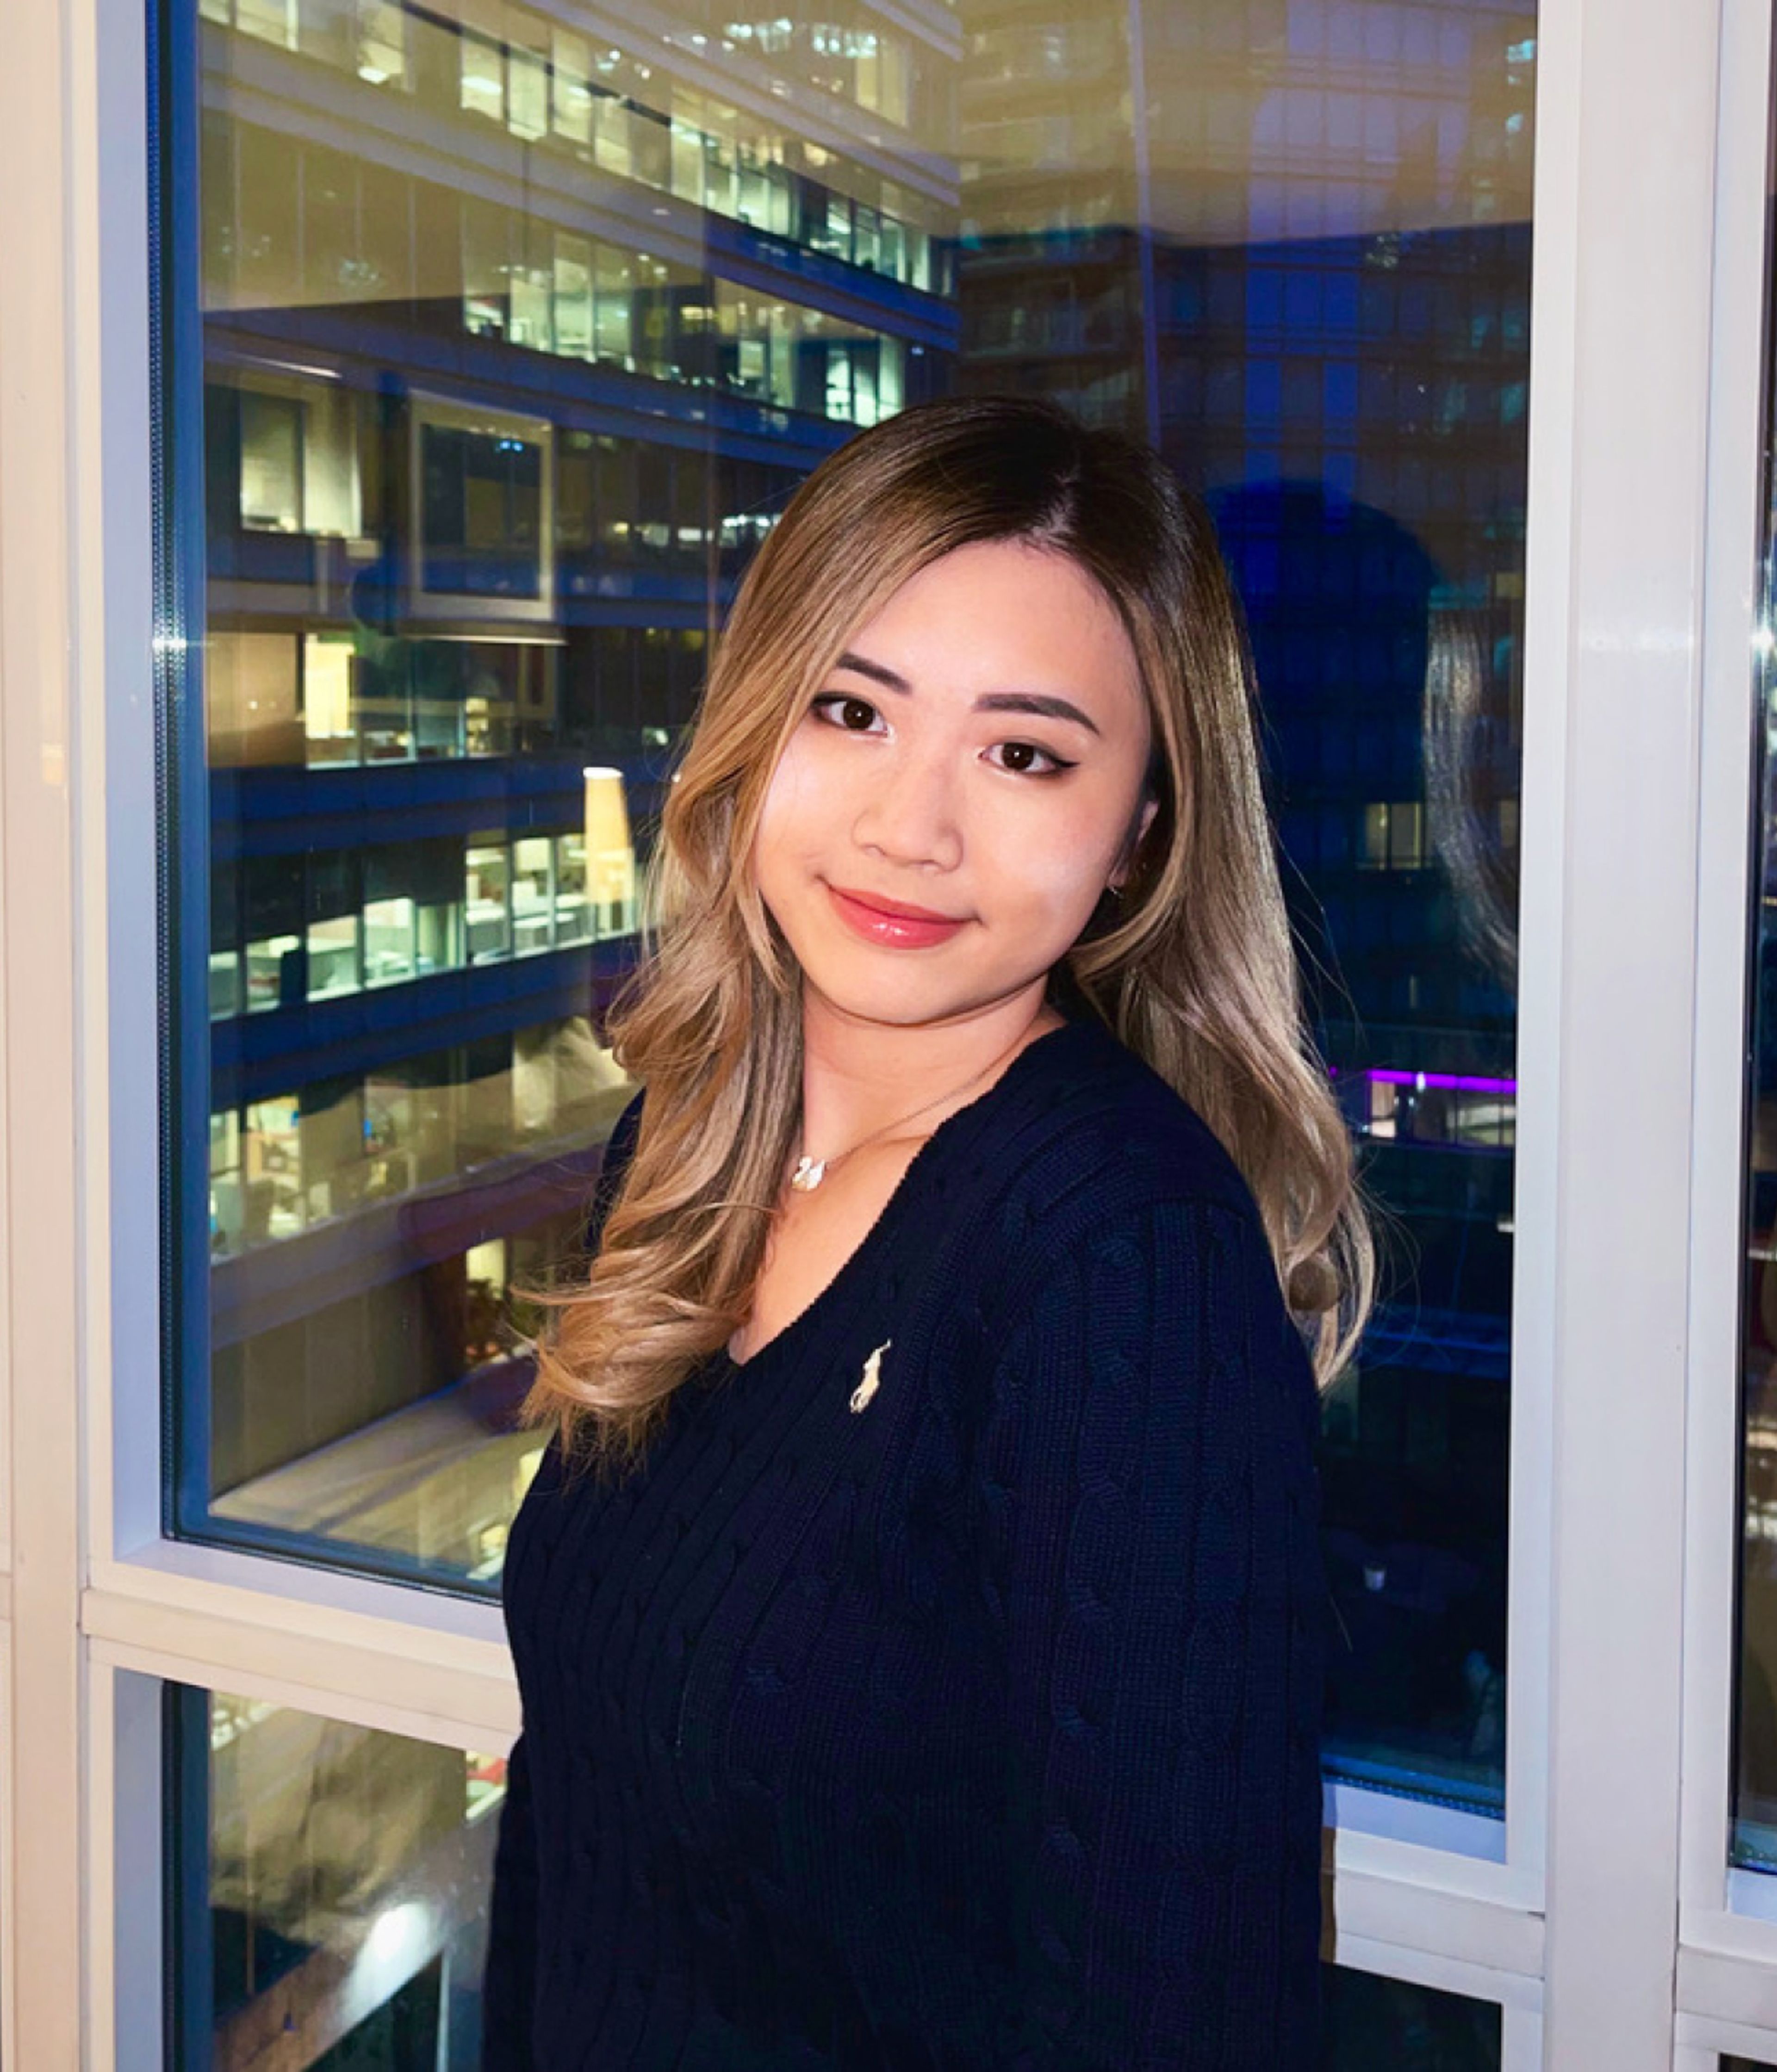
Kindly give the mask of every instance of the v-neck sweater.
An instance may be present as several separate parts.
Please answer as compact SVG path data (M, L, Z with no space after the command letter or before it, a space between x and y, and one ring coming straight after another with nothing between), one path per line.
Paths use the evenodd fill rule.
M1046 1033L925 1141L866 1237L815 1301L743 1364L718 1351L677 1390L640 1467L615 1482L567 1473L552 1441L511 1531L502 1593L523 1708L498 1836L483 1992L484 2072L1291 2072L1317 2063L1323 1603L1314 1462L1318 1399L1304 1341L1285 1307L1257 1205L1233 1161L1195 1110L1106 1028L1084 1018ZM594 1235L636 1140L645 1090L619 1119L594 1200Z

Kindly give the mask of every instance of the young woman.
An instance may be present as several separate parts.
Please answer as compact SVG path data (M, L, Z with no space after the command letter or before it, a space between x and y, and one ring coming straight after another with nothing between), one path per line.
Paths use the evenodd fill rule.
M1206 520L1149 451L1038 401L987 397L923 405L858 437L794 495L742 582L661 821L648 955L611 1022L617 1057L642 1086L608 1147L590 1276L561 1298L528 1409L554 1432L510 1540L504 1595L524 1708L500 1834L483 2000L488 2072L796 2072L796 2068L1209 2068L1281 2072L1317 2063L1322 1575L1317 1545L1315 1387L1343 1362L1371 1300L1371 1247L1343 1123L1306 1040L1260 780L1239 621Z

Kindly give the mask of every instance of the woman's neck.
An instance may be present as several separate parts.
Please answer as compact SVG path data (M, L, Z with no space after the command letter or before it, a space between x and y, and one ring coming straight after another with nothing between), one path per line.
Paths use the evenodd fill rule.
M1021 1050L1064 1022L1066 1018L1048 1004L1041 982L972 1014L939 1023L895 1025L857 1017L809 993L804 995L802 1149L815 1158L836 1157L909 1114L908 1130L929 1134L951 1112L983 1094Z

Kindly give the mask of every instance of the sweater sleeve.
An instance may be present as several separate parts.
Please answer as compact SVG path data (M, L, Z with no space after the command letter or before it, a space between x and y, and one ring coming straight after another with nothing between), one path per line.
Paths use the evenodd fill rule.
M1257 1215L1206 1201L1168 1201L1120 1213L1048 1270L1002 1342L979 1457L977 1491L987 1517L985 1595L1004 1636L1008 1716L1006 1794L1014 1963L1005 2072L1305 2072L1318 2061L1322 1573L1314 1453L1318 1404L1310 1362L1282 1302Z
M536 1960L536 1887L535 1838L525 1742L520 1733L508 1758L506 1794L500 1809L490 1905L487 1955L481 1993L482 2044L481 2072L530 2072L532 2007Z

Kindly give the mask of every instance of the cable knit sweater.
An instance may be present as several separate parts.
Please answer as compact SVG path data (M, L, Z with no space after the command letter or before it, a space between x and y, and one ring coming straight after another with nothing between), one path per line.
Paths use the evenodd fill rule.
M503 1593L524 1710L500 1823L483 2001L485 2072L801 2072L801 2069L1290 2072L1317 2062L1322 1572L1318 1549L1314 1385L1245 1182L1196 1112L1104 1028L1080 1020L1041 1037L924 1143L864 1241L814 1303L743 1365L717 1354L678 1391L640 1471L615 1484L567 1475L552 1443L512 1529ZM617 1125L595 1206L608 1204L639 1123L640 1096Z

